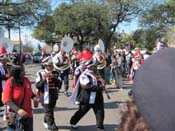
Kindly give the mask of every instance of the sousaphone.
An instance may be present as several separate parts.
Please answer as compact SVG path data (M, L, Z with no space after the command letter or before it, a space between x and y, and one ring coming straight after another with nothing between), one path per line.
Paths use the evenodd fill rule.
M99 70L104 68L106 65L107 64L106 60L104 52L105 54L105 47L103 42L100 38L98 41L98 43L94 48L95 51L101 50L102 54L101 55L101 59L98 65L97 64L97 69L99 69Z
M73 41L70 37L66 36L62 39L61 44L61 50L68 53L69 52L72 50L74 42ZM71 63L69 59L69 58L66 57L66 60L65 58L64 63L67 63L59 66L56 65L57 58L58 60L58 55L55 55L53 58L53 64L56 70L60 70L63 71L69 68Z
M140 66L138 63L134 62L133 63L133 68L134 70L138 70L138 69Z

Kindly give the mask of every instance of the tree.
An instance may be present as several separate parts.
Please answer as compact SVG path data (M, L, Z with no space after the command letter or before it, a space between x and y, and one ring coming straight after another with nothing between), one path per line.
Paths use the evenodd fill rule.
M58 34L62 34L62 35L70 32L71 36L76 36L78 41L81 45L85 43L96 43L99 38L102 38L106 47L106 49L110 47L110 42L113 35L116 31L116 28L123 22L128 22L136 17L142 11L143 7L143 2L140 2L140 0L105 0L107 1L101 0L71 0L71 2L65 3L63 3L57 7L55 11L54 10L53 18L55 22L55 32Z
M175 7L175 1L173 0L168 0L168 1L160 3L156 2L152 4L152 7L147 10L146 9L142 15L141 14L141 18L140 20L141 24L145 26L145 27L158 26L156 27L160 26L164 27L167 26L174 25L175 21L175 13L174 15Z
M106 1L102 2L107 6L108 6L108 10L109 8L111 13L111 21L109 21L110 24L108 32L104 32L106 33L102 36L104 36L104 40L108 49L111 45L110 44L111 39L113 35L116 31L116 28L123 22L129 22L133 19L137 17L141 12L143 9L143 5L146 5L146 2L144 3L139 0L111 0L107 0L107 3Z
M52 33L54 32L55 28L55 23L52 16L46 16L42 18L42 19L38 24L34 30L33 36L38 39L40 40L44 40L47 44L51 44L52 42L53 37L52 39Z
M129 21L137 16L141 10L140 8L142 4L139 0L132 1L130 0L106 0L108 1L100 0L72 0L72 4L63 4L59 7L57 9L54 14L55 20L58 22L56 26L56 30L63 32L65 31L72 32L78 34L77 36L79 36L78 40L81 44L84 42L87 35L92 38L91 35L96 35L96 38L102 38L104 41L106 47L109 48L111 39L116 29L119 24L125 21Z
M133 39L138 45L139 46L143 48L147 48L148 50L152 50L156 45L156 41L158 37L159 39L162 35L161 32L159 32L157 28L151 28L149 29L142 29L136 30L133 34Z
M166 1L157 2L159 1L154 1L150 7L151 8L147 8L140 17L140 24L144 30L145 39L147 37L148 40L144 39L147 41L145 44L149 48L153 48L154 45L155 47L155 40L159 39L163 37L165 37L172 39L169 37L174 36L170 34L174 32L170 29L174 29L172 27L175 23L175 13L174 15L175 9L175 1L173 0L164 0Z
M35 23L39 21L42 17L51 12L49 3L43 0L19 0L14 2L13 0L4 0L0 2L0 26L4 26L5 27L10 31L10 28L19 28L19 26L24 26L35 25Z
M154 2L150 8L144 11L142 15L140 17L140 24L142 27L143 28L147 29L156 28L164 37L168 28L175 24L175 13L174 15L175 9L175 1L173 0L167 0L169 1L165 1L158 3L159 2Z
M103 32L108 29L109 25L108 23L109 19L109 12L107 8L103 5L95 2L96 1L89 1L91 0L84 1L80 0L82 1L75 1L72 3L66 4L64 3L56 9L53 16L56 24L55 27L55 31L61 33L61 34L70 33L72 35L77 37L77 41L79 42L81 46L80 49L82 49L82 45L86 43L91 43L96 44L98 39L102 36Z

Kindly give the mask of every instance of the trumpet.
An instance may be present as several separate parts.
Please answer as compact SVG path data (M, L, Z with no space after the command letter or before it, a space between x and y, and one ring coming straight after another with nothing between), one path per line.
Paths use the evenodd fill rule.
M106 61L105 55L103 54L101 54L100 58L101 56L101 59L98 65L97 64L97 69L104 69L102 68L106 67L107 62Z
M75 41L71 40L73 39L67 36L66 35L63 39L62 37L61 48L63 51L68 53L69 52L72 50L74 42ZM71 67L70 66L71 63L69 58L63 58L65 59L63 65L59 65L59 67L56 62L58 58L57 57L59 56L55 55L53 58L53 64L55 69L58 70L64 71L65 70Z
M51 72L45 73L43 76L44 78L49 80L53 79L57 79L58 78L58 74L53 71Z

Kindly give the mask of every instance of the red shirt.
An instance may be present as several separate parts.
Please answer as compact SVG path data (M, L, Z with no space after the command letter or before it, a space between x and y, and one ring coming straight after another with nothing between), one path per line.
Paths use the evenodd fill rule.
M33 116L31 103L32 93L33 95L32 91L31 84L28 78L25 77L24 79L24 83L23 87L15 85L12 91L11 83L11 79L13 78L9 78L6 82L3 90L4 99L4 103L6 103L10 101L14 101L16 105L17 104L20 107L22 101L24 98L24 100L23 104L21 108L25 110L29 115L30 118L34 117ZM24 97L24 88L26 89L25 91L26 95ZM13 96L12 94L13 92Z

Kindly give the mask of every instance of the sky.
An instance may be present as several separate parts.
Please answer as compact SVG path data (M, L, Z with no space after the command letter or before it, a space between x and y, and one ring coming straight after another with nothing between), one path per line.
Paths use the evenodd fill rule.
M129 34L130 33L138 29L139 29L138 23L137 19L135 19L130 22L126 22L128 23L124 22L119 25L119 27L117 27L117 31L122 32L124 29L124 32Z

